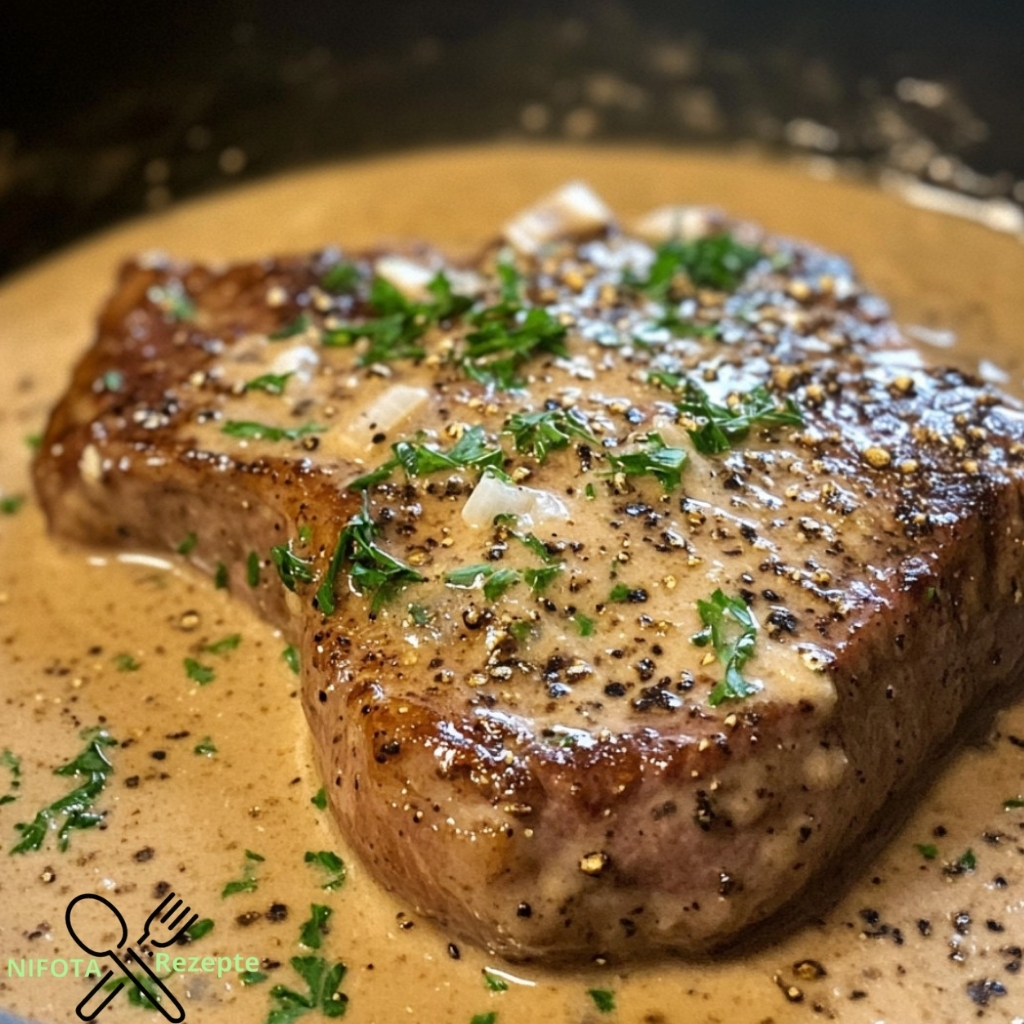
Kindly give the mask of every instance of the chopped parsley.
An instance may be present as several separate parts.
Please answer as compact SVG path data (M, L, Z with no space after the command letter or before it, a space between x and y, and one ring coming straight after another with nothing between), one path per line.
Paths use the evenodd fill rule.
M688 379L684 386L684 399L676 405L680 412L693 421L695 426L688 431L696 449L703 454L717 454L730 450L736 442L745 438L753 427L764 428L774 426L804 426L804 418L792 399L786 399L784 404L778 405L765 386L760 385L744 396L740 396L734 405L724 406L711 402L706 392L698 385Z
M448 585L461 589L474 589L482 584L483 594L487 601L494 602L501 598L510 588L524 581L535 595L540 595L563 570L562 565L551 565L540 568L528 568L521 570L510 568L495 568L492 564L482 563L457 568L445 574L445 581Z
M721 233L689 242L671 240L658 248L646 280L628 282L637 286L658 300L664 300L669 294L676 276L684 273L695 287L731 292L736 289L749 271L762 257L760 250L738 243L729 233Z
M537 412L513 414L506 423L504 431L512 436L517 452L532 455L541 465L545 462L549 452L567 447L573 436L596 445L597 440L590 432L582 415L573 409L554 409Z
M211 737L207 736L197 743L193 749L194 754L199 756L212 757L219 751Z
M417 626L422 627L427 625L432 621L433 615L432 611L426 606L418 603L410 603L408 606L408 612L410 620Z
M704 628L690 639L697 646L712 645L720 663L725 667L725 675L709 695L709 704L717 706L724 701L748 697L761 689L761 683L746 680L742 673L743 666L753 656L756 643L758 627L752 613L742 598L730 598L717 588L710 600L697 600L697 607Z
M215 671L213 667L204 665L197 660L191 657L187 657L182 660L187 676L191 680L196 682L200 685L206 685L215 680Z
M275 442L285 440L298 440L306 436L326 431L327 427L311 422L306 423L294 428L286 428L269 425L253 421L239 421L229 420L223 426L220 431L229 436L246 439L265 440Z
M226 883L222 890L222 898L239 893L256 891L258 887L258 880L255 875L255 865L266 860L262 855L246 849L244 853L243 873L240 879Z
M300 944L311 949L319 949L323 938L328 932L328 923L332 913L331 908L325 905L311 904L311 917L303 924L299 940Z
M934 844L919 844L914 844L914 849L926 860L935 860L938 855L938 847Z
M191 941L196 941L202 938L213 930L215 926L214 920L208 918L204 918L197 921L189 927L186 931Z
M300 670L300 657L297 648L293 645L288 645L282 652L283 659L294 674L298 675Z
M238 975L239 983L243 986L247 987L261 983L267 980L268 975L261 971L246 971Z
M311 327L313 322L310 314L306 312L302 312L291 321L269 335L269 340L274 341L280 341L289 339L305 332Z
M610 454L607 457L611 470L607 475L615 475L620 473L627 478L648 475L655 477L662 485L667 494L679 486L687 458L686 452L681 449L668 447L659 433L649 433L645 442L646 446L643 450L618 456Z
M139 662L129 653L119 653L113 658L116 670L120 672L131 672L138 671L141 667Z
M183 540L176 547L176 553L184 556L192 552L198 543L198 538L196 532L189 532Z
M162 1003L162 997L160 990L152 979L143 976L137 985L129 986L126 993L129 1005L152 1011L160 1010L158 1004ZM123 984L123 980L115 977L103 985L103 991L113 991ZM161 981L171 976L168 974L160 977Z
M977 864L976 856L972 849L968 848L957 860L955 864L958 869L962 871L975 871Z
M468 310L472 303L472 298L455 294L448 278L439 271L426 287L433 299L419 304L409 299L391 283L380 277L373 278L368 302L376 316L358 324L345 325L324 332L323 343L329 346L348 346L363 338L369 343L358 359L360 367L402 358L420 359L426 354L419 342L430 326L448 321Z
M365 490L378 484L389 478L396 468L401 467L408 477L417 477L436 472L470 468L483 472L486 468L500 469L505 457L502 449L489 447L486 442L486 434L482 426L477 425L469 428L452 448L446 451L424 444L418 437L416 441L400 441L392 445L393 457L375 470L358 478L348 485L350 490Z
M360 282L361 277L358 267L352 263L341 261L332 266L324 273L319 282L319 286L325 291L336 294L351 292L357 287Z
M348 997L339 990L347 969L343 961L337 961L331 966L324 958L312 956L290 958L290 965L306 984L307 990L304 994L277 983L270 991L271 1006L264 1024L289 1024L310 1011L318 1010L326 1018L340 1018L347 1011Z
M14 515L21 509L26 500L26 496L22 494L12 494L0 498L0 514L7 515Z
M0 754L0 764L9 771L11 778L7 793L0 797L0 806L14 802L18 796L18 791L21 786L21 760L10 750L6 748Z
M471 1019L470 1024L496 1024L498 1017L497 1011L489 1011L484 1013L474 1015Z
M315 579L312 563L292 553L290 541L287 545L273 546L270 550L271 560L277 568L281 581L288 590L295 592L297 583L312 583Z
M251 551L247 556L246 565L246 578L249 586L253 588L259 586L261 577L260 572L260 560L258 555L255 551Z
M348 566L351 583L358 593L370 599L370 614L374 617L381 607L407 585L423 581L423 576L378 546L374 541L380 529L370 515L365 491L362 509L353 516L341 533L332 559L318 589L316 599L319 609L326 615L332 615L336 607L334 589L337 574L344 565Z
M72 760L55 769L53 774L72 777L82 780L75 789L38 812L32 822L15 824L15 828L22 836L10 854L39 850L52 829L56 829L58 849L63 853L68 848L71 830L93 828L103 820L104 813L93 810L94 801L105 787L114 769L104 750L116 746L117 742L105 729L87 729L80 736L87 741L84 749Z
M519 313L509 320L490 321L486 319L487 309L480 314L481 327L467 335L461 362L464 372L474 380L504 390L521 388L526 384L518 375L522 366L533 356L543 353L566 356L567 350L565 346L566 328L548 312L538 307L532 307L523 315Z
M223 562L217 561L214 574L214 583L215 589L227 589L229 581L229 576L227 567Z
M278 396L283 394L288 379L293 376L293 371L282 374L264 374L245 383L245 392L259 390L272 395Z
M581 637L588 637L593 635L596 630L596 621L580 612L576 612L573 616L573 620Z
M231 651L236 650L242 640L242 635L238 632L225 637L220 640L203 646L202 651L217 655L225 655Z
M503 992L508 990L509 986L507 981L485 968L483 971L484 982L487 989L492 992Z
M111 393L116 393L122 390L125 382L124 374L115 368L104 372L96 380L93 385L93 390L100 393L104 392Z
M613 991L599 989L588 989L586 993L590 996L598 1010L602 1013L609 1013L615 1011L615 1003Z
M343 861L338 855L330 851L322 851L314 852L306 851L304 858L305 863L314 865L326 872L329 878L320 888L331 891L338 889L344 884L346 877L346 869Z
M325 810L327 806L328 800L325 787L321 787L311 799L310 802L320 810Z
M1019 797L1008 798L1003 801L1003 806L1005 810L1024 808L1024 798L1017 796Z

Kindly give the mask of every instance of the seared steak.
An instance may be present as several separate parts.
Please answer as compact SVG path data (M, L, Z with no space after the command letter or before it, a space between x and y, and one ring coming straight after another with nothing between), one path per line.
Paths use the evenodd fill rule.
M454 267L432 249L342 257L336 250L219 268L152 258L126 264L66 396L53 413L34 471L53 532L85 542L180 552L284 630L300 651L305 704L332 807L349 841L378 879L453 932L511 957L577 958L711 950L773 912L863 833L873 815L948 741L963 712L1020 669L1024 642L1021 470L1024 430L1019 406L979 381L926 365L843 259L695 209L660 212L627 234L583 187L574 185L519 219L470 266Z

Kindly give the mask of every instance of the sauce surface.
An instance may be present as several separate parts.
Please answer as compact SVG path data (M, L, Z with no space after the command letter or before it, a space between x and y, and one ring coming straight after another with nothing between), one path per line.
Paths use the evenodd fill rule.
M449 947L449 938L380 891L349 853L327 815L309 802L320 786L283 639L227 596L175 561L78 549L51 541L32 502L0 518L0 747L21 759L21 782L0 812L0 1006L42 1021L68 1020L95 978L11 977L9 960L83 957L64 928L64 907L79 892L102 892L120 908L134 932L169 886L215 925L177 955L258 958L267 981L243 987L236 972L182 974L168 980L194 1021L265 1021L274 984L305 992L288 958L312 954L297 942L312 903L331 907L330 929L316 955L349 967L342 985L351 1021L470 1022L474 1015L496 1013L498 1022L569 1020L781 1022L820 1018L854 1022L1024 1020L1024 983L1018 977L1024 942L1024 810L1003 803L1024 793L1024 706L1004 711L985 743L962 750L938 776L908 822L818 922L791 930L774 943L708 964L668 964L559 973L490 961L478 949ZM93 318L122 258L154 247L194 259L242 258L338 243L349 249L400 239L426 238L455 252L472 250L518 210L570 178L585 178L625 220L667 202L709 203L850 257L865 282L893 303L897 319L928 341L958 338L938 359L1009 376L1003 386L1018 393L1024 357L1024 248L979 226L912 209L870 188L813 180L797 170L747 159L656 151L487 148L421 154L316 170L183 207L103 235L8 283L0 293L5 369L0 416L0 497L28 493L26 435L36 432L91 335ZM99 829L73 832L65 853L51 834L40 851L7 856L20 837L14 828L78 783L51 773L85 747L79 731L99 723L120 742L108 752L115 770L95 806L109 812ZM344 858L348 879L336 891L304 856L327 849ZM265 858L249 863L257 888L222 897L226 882L243 878L247 849ZM122 992L105 1014L110 1021L146 1019ZM215 669L208 685L188 678L186 657ZM591 990L612 993L616 1010L604 1014ZM203 649L237 633L243 639L220 654ZM0 764L0 795L13 774ZM209 736L217 753L194 753Z

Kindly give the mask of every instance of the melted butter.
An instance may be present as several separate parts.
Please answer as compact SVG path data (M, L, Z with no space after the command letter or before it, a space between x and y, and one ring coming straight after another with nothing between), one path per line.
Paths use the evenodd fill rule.
M222 593L183 568L66 547L45 537L39 512L30 505L0 520L0 744L23 758L20 798L0 809L0 1006L43 1020L69 1020L91 981L7 977L7 959L78 956L62 922L67 902L81 891L106 893L131 922L143 921L167 883L216 927L184 953L210 956L252 955L281 963L264 984L242 989L235 975L190 974L170 979L192 1021L263 1021L273 983L304 989L286 961L307 952L295 941L314 901L334 910L322 955L347 962L348 1021L468 1024L472 1015L496 1010L500 1023L600 1019L588 989L612 990L621 1021L797 1021L829 1014L842 1021L963 1021L982 1011L986 1020L1009 1021L1024 1013L1024 985L1011 968L1024 935L1024 812L1001 805L1024 788L1024 755L1006 737L1024 735L1024 706L1005 710L989 744L965 750L940 775L907 824L817 923L788 929L768 945L702 965L663 963L565 973L491 963L507 973L508 991L491 993L482 979L487 956L465 946L453 960L444 932L415 917L372 883L311 797L319 787L294 678L280 656L285 641ZM872 189L814 181L791 169L740 159L646 151L485 148L319 169L188 206L118 229L17 278L0 292L5 368L0 416L0 486L5 494L27 491L25 434L38 429L92 331L92 318L122 257L155 247L196 258L234 258L340 242L353 249L391 238L425 237L451 248L469 250L515 212L565 180L582 176L627 217L673 201L710 203L850 256L866 281L894 304L898 319L931 332L955 331L959 343L938 355L973 369L983 358L1019 381L1024 363L1024 252L1017 242L968 223L908 208ZM72 787L51 770L80 751L79 729L102 721L122 744L111 755L116 772L97 805L109 812L101 830L73 833L70 848L7 857L18 836L12 827ZM303 854L328 848L348 864L348 881L339 892L326 892ZM222 898L221 888L242 873L246 848L262 854L256 891ZM186 656L213 667L216 679L203 687L186 677ZM122 996L104 1013L111 1021L148 1019ZM942 868L971 848L977 870L950 877ZM220 657L201 648L237 632L244 638L236 649ZM808 764L808 784L820 784L843 765ZM826 975L806 980L793 966L812 957ZM192 751L208 735L219 749L212 759ZM913 844L935 844L939 857L925 861ZM138 661L138 671L117 671L120 653Z

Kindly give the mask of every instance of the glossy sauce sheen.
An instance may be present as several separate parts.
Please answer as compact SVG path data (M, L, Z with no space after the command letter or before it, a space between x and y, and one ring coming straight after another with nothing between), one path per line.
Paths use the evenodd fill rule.
M1024 752L1007 738L1024 735L1024 715L1007 712L989 750L964 753L910 823L820 927L807 927L752 955L708 965L552 974L522 966L506 992L490 993L481 974L484 958L466 946L454 961L445 936L379 892L309 800L318 787L293 677L280 658L284 641L185 569L63 548L43 539L38 511L29 507L0 522L4 705L0 742L24 758L21 799L0 808L0 842L6 850L17 841L13 826L71 786L49 772L81 749L77 731L103 715L113 735L132 744L112 752L116 775L97 805L110 810L105 832L75 833L65 855L49 847L3 864L0 958L77 956L63 928L63 906L80 891L107 891L131 920L146 918L157 882L168 882L217 926L186 953L259 956L286 962L252 990L197 974L170 983L189 995L188 1019L264 1020L271 983L303 988L286 964L312 901L335 909L323 955L345 960L351 1020L469 1021L473 1014L497 1011L499 1021L598 1018L589 988L614 991L619 1020L798 1020L828 1012L843 1020L962 1020L981 1008L994 1021L1024 1012L1024 991L1011 966L1024 936L1019 858L1024 811L1003 811L1003 799L1019 794ZM62 258L8 286L0 307L9 352L0 484L6 493L25 490L23 434L39 428L70 364L91 334L91 319L121 257L154 246L201 259L315 248L333 239L352 249L390 238L425 237L450 248L471 248L511 214L569 177L584 177L625 217L667 202L708 202L852 257L865 282L892 301L899 321L959 333L955 358L968 367L983 355L1019 377L1023 258L1019 244L968 225L907 209L872 191L811 181L800 173L753 163L657 153L484 150L424 156L303 175L142 223ZM2 972L0 1004L45 1019L71 1019L86 982L7 978ZM347 860L350 877L341 892L324 894L303 853L333 848ZM240 875L246 848L263 854L258 891L220 898L223 883ZM181 660L188 655L215 666L216 680L203 688L187 680ZM198 648L238 631L244 641L225 658L201 653ZM975 872L948 877L942 866L971 848L977 857ZM209 734L220 750L213 759L193 754L194 744ZM137 672L119 672L114 658L127 651L141 664ZM109 1018L138 1016L122 997ZM936 860L924 861L914 843L936 845ZM810 957L825 967L824 977L811 967L793 968Z

